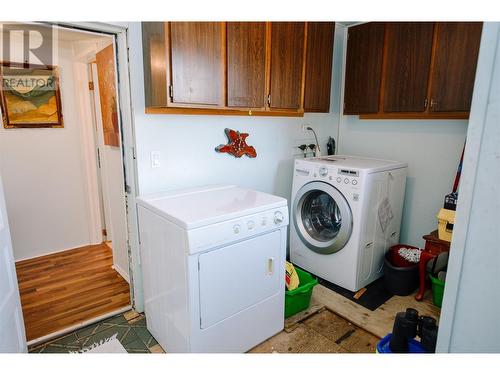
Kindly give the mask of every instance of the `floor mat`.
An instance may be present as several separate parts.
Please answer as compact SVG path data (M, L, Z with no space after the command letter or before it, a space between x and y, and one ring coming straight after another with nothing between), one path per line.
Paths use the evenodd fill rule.
M355 299L354 296L356 293L343 288L328 281L317 277L320 284L356 303L372 311L374 311L392 297L393 297L393 294L387 291L384 286L383 278L376 280L370 284L366 286L366 290L359 299Z

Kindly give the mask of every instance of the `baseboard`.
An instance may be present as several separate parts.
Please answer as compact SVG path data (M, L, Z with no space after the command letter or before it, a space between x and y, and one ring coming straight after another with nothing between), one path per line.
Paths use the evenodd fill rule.
M118 265L114 264L113 267L127 282L128 283L130 284L130 280L129 277L128 272L126 272L121 268Z
M27 346L32 347L40 344L54 339L76 330L95 323L103 320L113 316L127 311L132 309L132 305L128 305L124 307L117 309L94 318L92 318L74 325L38 338L33 339L27 342Z
M98 242L100 243L85 243L78 246L72 246L74 247L64 249L51 251L47 252L44 252L38 255L19 259L15 259L15 263L33 259L55 254L68 251L75 250L88 246L94 246L99 245L103 242Z

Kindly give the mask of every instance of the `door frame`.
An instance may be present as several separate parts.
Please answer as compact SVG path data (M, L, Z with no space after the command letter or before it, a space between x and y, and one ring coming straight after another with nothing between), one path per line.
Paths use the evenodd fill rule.
M500 73L500 63L498 59L500 48L500 22L484 22L483 28L470 116L467 134L467 142L464 154L460 191L460 198L458 203L449 259L448 268L438 334L436 352L443 353L453 351L453 340L455 325L461 325L456 322L457 316L465 314L459 303L460 289L466 281L464 277L464 267L468 267L470 272L471 265L467 263L466 255L471 253L482 247L481 237L470 226L475 204L476 210L481 209L480 205L477 201L477 189L486 189L485 183L478 178L478 174L481 168L487 168L489 155L481 152L483 146L487 145L488 138L485 134L485 128L492 128L492 123L496 118L491 114L498 111L498 101L491 98L496 94L493 88L496 82L492 78ZM485 221L488 222L496 213L485 213ZM497 181L493 180L489 182L494 186ZM490 188L493 197L495 189ZM486 225L484 231L489 231Z
M120 118L120 128L122 157L124 170L124 187L127 216L128 251L129 261L131 299L132 307L138 312L144 312L144 305L142 287L142 279L139 249L139 233L136 200L138 193L138 187L136 155L135 149L136 145L132 106L132 100L130 86L130 74L128 52L128 24L110 24L98 22L59 22L48 24L64 28L108 34L114 37L117 72L118 109Z

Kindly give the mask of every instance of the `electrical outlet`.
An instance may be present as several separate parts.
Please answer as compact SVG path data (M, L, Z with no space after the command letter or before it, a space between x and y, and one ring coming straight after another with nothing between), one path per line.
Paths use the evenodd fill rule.
M160 152L158 151L152 151L151 154L151 168L159 168L160 166Z
M302 130L303 132L307 132L308 131L307 128L309 125L307 124L302 124Z

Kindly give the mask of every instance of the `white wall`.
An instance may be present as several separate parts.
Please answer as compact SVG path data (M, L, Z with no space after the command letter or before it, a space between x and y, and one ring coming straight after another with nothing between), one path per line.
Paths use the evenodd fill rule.
M360 120L358 116L342 116L340 117L339 134L339 153L395 160L407 162L409 166L401 233L401 242L423 247L424 243L422 236L437 228L436 214L443 205L444 196L452 191L453 183L466 136L468 120ZM345 41L345 34L341 37Z
M437 347L438 352L500 352L500 325L498 321L500 314L500 253L499 249L500 239L500 129L499 125L500 119L500 23L488 23L484 26L468 134L468 143L464 159L462 184L448 268Z
M72 67L72 50L67 44L59 42L60 51L58 64L61 68L61 87L64 129L8 129L0 128L0 173L3 178L15 259L19 260L89 244L90 233L86 205L86 197L80 141L79 119L74 94L75 90Z
M130 23L129 28L130 60L132 97L137 147L138 178L140 194L144 194L172 189L218 183L235 184L290 198L293 156L299 151L295 146L301 144L305 139L312 142L311 133L302 132L302 124L310 124L316 131L321 145L326 153L325 143L330 135L336 137L338 118L338 104L335 100L338 96L332 95L332 114L307 114L302 118L279 117L205 116L177 115L145 115L141 29L140 23ZM216 153L213 148L227 141L224 132L225 127L249 133L248 143L256 148L258 158L250 159L245 156L240 159L236 159L229 155ZM150 155L151 151L159 151L161 155L161 166L155 169L151 168Z

